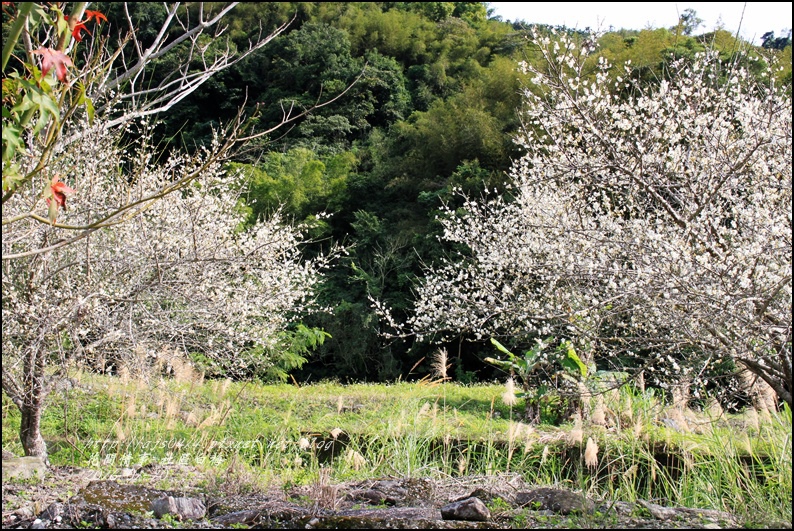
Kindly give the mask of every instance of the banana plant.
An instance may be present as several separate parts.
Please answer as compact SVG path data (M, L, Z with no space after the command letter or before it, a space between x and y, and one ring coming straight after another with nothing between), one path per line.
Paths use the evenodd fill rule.
M509 372L511 376L516 377L521 381L522 392L516 394L516 398L525 398L525 415L528 422L538 423L540 419L540 403L550 391L549 386L542 384L533 388L531 378L537 369L551 361L544 355L544 351L556 338L551 338L539 341L521 356L514 354L494 338L491 338L491 343L502 353L507 356L504 360L487 357L484 361ZM589 371L587 366L576 353L571 342L564 339L556 350L562 367L572 376L566 376L584 381L587 377Z
M501 352L506 355L507 359L503 360L487 357L484 361L509 372L512 377L516 377L521 381L522 392L516 393L516 398L525 398L525 415L528 422L537 424L540 420L540 400L547 393L548 389L544 384L533 389L531 387L531 377L536 370L548 362L542 354L548 343L542 340L525 352L523 356L517 356L495 339L491 337L491 343Z
M589 371L587 366L576 353L571 341L567 340L562 340L558 348L558 352L561 354L560 359L561 365L568 373L581 381L586 381Z

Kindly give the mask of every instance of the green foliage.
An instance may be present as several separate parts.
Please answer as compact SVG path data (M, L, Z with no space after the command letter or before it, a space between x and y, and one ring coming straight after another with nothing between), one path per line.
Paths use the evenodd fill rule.
M306 357L310 352L323 344L327 338L332 337L329 333L317 328L310 328L300 323L294 329L283 333L273 355L276 362L273 367L269 367L264 379L268 380L273 379L284 381L288 378L288 371L301 368L306 361Z
M562 340L558 348L558 352L564 352L565 356L560 356L560 362L563 368L570 373L574 374L577 378L586 379L588 375L588 368L582 361L576 353L572 343L568 340Z
M294 219L303 220L319 212L326 211L333 212L339 210L346 199L348 178L355 168L356 161L354 153L344 152L320 158L312 151L306 148L296 147L285 153L269 152L257 165L234 163L230 164L230 171L241 171L246 192L246 207L251 222L268 216L279 209Z
M510 351L495 339L491 338L491 343L501 352L507 356L508 360L501 360L488 357L484 361L508 371L512 374L516 374L524 382L529 383L530 378L538 367L547 362L541 355L547 344L540 340L536 345L525 352L523 357L517 356Z
M546 380L540 377L540 369L555 362L559 363L564 371L562 375L573 380L585 381L590 373L590 369L578 356L571 342L567 340L561 340L551 355L545 351L547 347L555 343L556 339L537 340L536 344L520 356L514 354L493 337L491 343L508 358L503 360L486 357L485 362L502 369L519 378L523 391L515 394L516 398L525 398L525 413L529 422L538 422L543 418L554 417L556 421L560 415L553 414L552 410L560 410L561 398L554 390L551 379L547 376Z

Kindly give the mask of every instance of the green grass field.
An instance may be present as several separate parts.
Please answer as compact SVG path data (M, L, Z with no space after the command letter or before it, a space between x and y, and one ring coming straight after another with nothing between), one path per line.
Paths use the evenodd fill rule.
M388 476L443 477L510 472L522 474L528 482L571 488L602 499L632 501L642 499L682 506L725 510L754 525L768 521L791 522L792 482L791 411L759 412L752 408L739 415L728 415L715 405L700 411L672 407L650 393L641 394L624 387L592 400L584 419L574 417L556 425L544 423L533 427L518 421L521 403L511 408L503 403L504 386L495 383L466 386L445 382L342 385L330 382L301 386L231 382L223 380L206 381L187 372L176 379L135 380L77 372L69 388L53 391L43 418L43 431L52 464L94 467L105 472L152 463L178 462L213 470L228 470L232 462L259 486L308 484L316 481L320 468L327 468L335 481ZM20 456L18 410L3 396L3 448Z

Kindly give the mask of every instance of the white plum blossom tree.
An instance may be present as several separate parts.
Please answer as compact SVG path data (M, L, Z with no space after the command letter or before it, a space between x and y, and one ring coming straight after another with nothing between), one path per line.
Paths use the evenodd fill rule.
M443 239L465 249L430 268L417 288L415 310L404 330L421 338L470 333L478 336L510 336L524 340L551 335L573 339L587 356L608 360L641 355L644 368L676 372L679 378L694 379L720 360L729 360L769 384L783 401L791 405L791 255L792 113L790 87L777 87L769 75L752 76L744 65L762 59L743 52L725 62L712 50L670 63L664 79L649 85L636 81L629 64L619 76L595 52L595 36L578 45L568 36L535 36L541 67L521 64L533 76L531 89L526 90L522 127L517 141L527 153L513 164L509 194L479 200L467 198L459 209L448 208L442 213Z
M266 44L286 28L286 23L267 35L261 34L243 51L223 44L221 20L237 3L228 4L212 15L204 5L163 4L164 22L147 48L142 47L128 11L129 34L113 50L99 37L105 14L87 9L87 2L10 4L9 32L3 48L2 390L21 411L20 439L26 455L47 456L40 430L41 415L52 383L72 358L82 362L97 357L122 361L137 351L155 351L165 346L200 355L229 374L252 374L274 363L270 356L294 316L314 308L314 290L324 266L338 251L307 261L301 259L301 229L285 224L278 214L249 226L235 206L243 185L222 169L238 147L306 114L285 111L282 122L254 131L241 108L238 118L218 132L212 144L189 154L161 155L143 120L169 109L210 78ZM172 69L153 83L151 70L167 56Z
M189 185L165 199L151 202L131 219L97 229L79 242L49 252L3 261L3 389L22 410L24 423L36 410L25 403L37 399L29 380L40 379L43 400L49 376L70 361L95 363L97 357L119 364L141 351L153 353L166 346L188 353L199 353L231 376L253 374L274 362L269 358L292 317L312 309L315 287L331 254L305 262L300 255L300 230L284 223L277 214L245 229L245 215L234 208L241 188L234 175L225 175L220 162L212 159L211 149L191 157L177 155L158 165L149 160L153 148L145 141L130 154L117 147L119 136L99 125L87 129L52 170L73 168L83 176L80 191L67 197L68 210L59 216L59 223L77 226L87 222L98 212L113 212L120 203L155 194L165 183L202 169ZM34 242L54 242L68 236L69 230L27 218L9 227L3 234L3 254L12 254ZM28 187L7 208L23 213L39 199L34 187ZM24 433L26 449L38 447L37 428ZM119 171L128 161L131 166L129 173Z

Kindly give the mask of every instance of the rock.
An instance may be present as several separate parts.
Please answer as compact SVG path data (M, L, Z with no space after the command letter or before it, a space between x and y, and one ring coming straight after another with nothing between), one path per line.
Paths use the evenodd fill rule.
M455 501L461 501L467 498L475 497L478 498L486 504L492 502L498 496L489 490L484 489L478 487L473 491L469 494L456 499Z
M195 498L165 496L152 501L151 508L157 518L161 518L166 514L172 514L179 520L197 520L203 518L206 514L206 508L203 502Z
M566 515L573 513L592 512L593 508L593 504L585 496L565 490L544 487L530 491L517 493L515 500L516 505L536 510L549 510L557 514Z
M677 512L674 508L670 508L666 507L642 500L638 500L638 503L648 510L651 515L655 518L659 520L671 520L676 516Z
M64 511L64 504L57 502L53 502L43 511L37 517L43 520L56 521L60 521L62 515Z
M367 490L352 491L348 496L350 500L365 502L374 505L380 505L384 504L393 505L395 504L395 499L389 497L381 491L374 489L365 489Z
M629 516L634 513L635 507L635 503L620 501L616 501L614 502L606 503L599 506L597 510L602 513L607 514L611 512L621 516Z
M47 525L43 520L37 518L30 526L30 529L46 529Z
M26 457L18 457L2 460L2 481L5 482L11 479L27 479L36 477L43 479L47 470L46 458L39 456L30 456Z
M26 519L32 517L34 513L32 508L28 506L24 506L14 510L14 514L21 519Z
M421 506L427 506L432 493L432 486L426 479L409 478L404 480L381 479L364 481L358 484L355 495L359 495L365 491L373 491L364 496L370 503L402 506L417 504ZM376 501L379 497L383 501Z
M480 499L475 497L470 497L465 499L452 502L441 508L442 519L447 520L486 521L490 520L490 511Z

